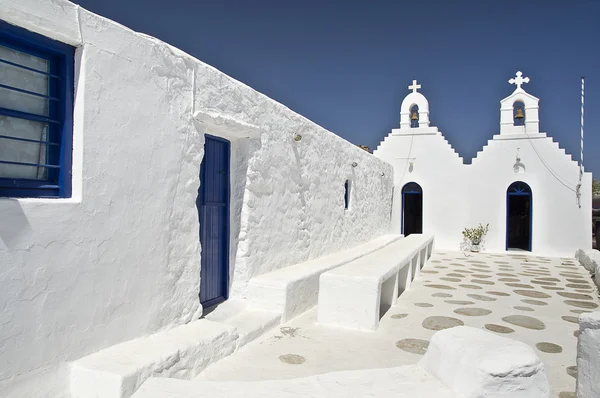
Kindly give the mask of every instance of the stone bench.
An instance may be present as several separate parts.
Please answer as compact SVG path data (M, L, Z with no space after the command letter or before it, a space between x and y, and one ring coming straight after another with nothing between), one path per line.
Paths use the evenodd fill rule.
M319 277L322 273L340 266L362 257L402 239L402 235L385 235L350 249L324 256L302 263L252 278L249 282L247 292L248 305L252 308L268 311L281 313L281 322L285 322L290 319L303 313L316 305L319 287Z
M433 335L425 355L418 365L429 373L460 397L469 398L487 397L492 398L549 398L551 393L543 364L533 348L522 342L499 336L474 327L460 326L440 331Z
M380 319L387 310L394 304L401 293L410 288L411 281L420 274L420 270L431 255L433 248L433 234L412 234L381 249L321 275L318 300L318 323L328 325L363 330L374 330L378 328Z

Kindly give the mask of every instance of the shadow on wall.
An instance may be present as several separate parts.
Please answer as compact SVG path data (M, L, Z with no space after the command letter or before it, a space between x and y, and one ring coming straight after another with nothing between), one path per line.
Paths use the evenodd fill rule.
M15 247L19 241L31 235L32 229L24 212L18 200L14 199L0 199L0 214L2 214L2 219L0 223L0 238L9 250Z

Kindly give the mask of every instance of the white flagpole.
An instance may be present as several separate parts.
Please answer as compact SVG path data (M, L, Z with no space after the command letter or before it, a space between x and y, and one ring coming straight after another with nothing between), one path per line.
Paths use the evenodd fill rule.
M580 202L581 194L581 190L583 174L583 160L584 156L583 152L584 144L584 78L582 75L581 80L581 124L580 147L580 165L579 182L576 188L576 194L577 202L580 209L581 207L581 200Z
M583 163L584 155L583 151L584 145L584 77L582 77L581 80L581 138L580 143L581 147L580 158L580 182L581 182L583 174Z

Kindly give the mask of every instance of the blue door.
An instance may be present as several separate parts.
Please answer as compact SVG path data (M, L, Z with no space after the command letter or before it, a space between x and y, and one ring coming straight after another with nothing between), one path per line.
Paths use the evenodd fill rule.
M513 249L518 249L531 251L532 239L532 191L528 184L518 181L510 185L507 191L507 215L506 238L506 250Z
M402 227L401 232L406 236L415 233L422 234L423 210L423 194L421 186L413 181L404 185L402 192Z
M229 264L229 209L230 163L230 142L214 136L205 135L204 155L200 170L200 187L196 205L199 214L201 253L201 278L199 295L201 304L205 308L213 306L226 300L228 296Z

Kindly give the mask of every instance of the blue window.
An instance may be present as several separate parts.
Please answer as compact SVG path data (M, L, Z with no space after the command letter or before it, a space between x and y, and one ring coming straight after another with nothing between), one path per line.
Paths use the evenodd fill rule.
M73 82L74 48L64 44L0 21L0 197L71 197Z

